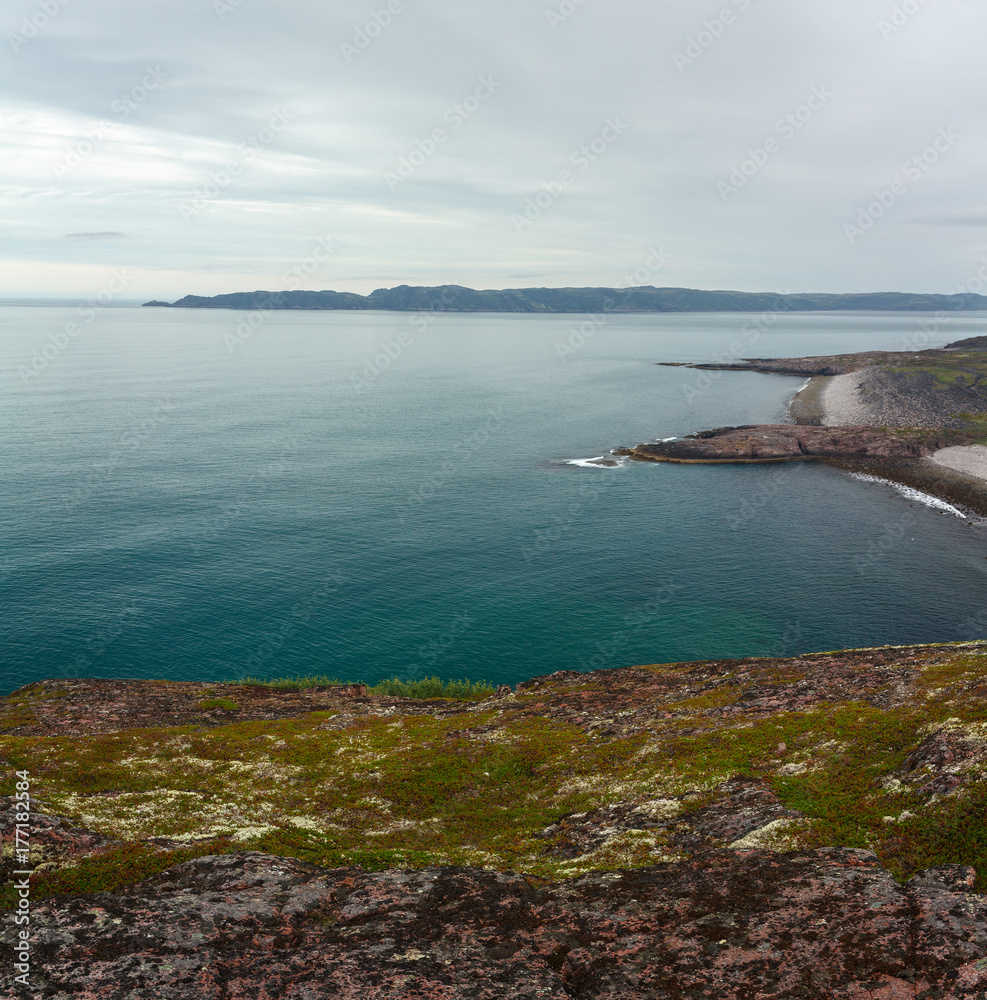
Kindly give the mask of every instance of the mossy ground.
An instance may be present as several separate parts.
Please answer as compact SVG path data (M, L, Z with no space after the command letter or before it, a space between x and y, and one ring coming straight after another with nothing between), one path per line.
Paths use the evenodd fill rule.
M640 725L617 726L629 710L601 720L571 710L575 699L590 707L606 686L598 677L551 681L505 699L463 706L455 714L403 714L392 708L358 716L319 710L288 719L129 730L81 736L0 736L0 754L14 770L30 771L33 793L51 812L121 841L120 848L70 867L43 868L35 875L35 899L54 892L113 888L201 853L254 849L329 866L408 867L450 863L519 870L548 880L601 868L644 866L681 857L656 830L624 830L584 857L566 860L553 856L544 829L568 814L625 802L665 809L685 820L722 783L739 774L765 779L786 807L799 810L805 818L765 829L752 845L788 849L834 846L869 847L901 879L937 863L973 864L987 890L987 752L966 772L960 793L932 798L895 779L906 757L936 728L953 727L975 743L987 745L987 657L980 652L958 647L912 666L908 696L885 709L866 699L819 701L805 710L747 714L741 707L752 682L726 668L698 690L683 687L689 670L681 664L638 671L675 688ZM803 683L807 669L802 661L774 661L759 668L758 681L783 688ZM15 714L29 711L33 695L7 699ZM4 777L0 794L12 794L15 779ZM168 838L168 851L147 844L154 838Z
M931 351L900 358L894 364L887 367L887 371L913 376L928 372L939 386L957 385L970 389L987 388L987 351L977 350L965 350L963 351Z

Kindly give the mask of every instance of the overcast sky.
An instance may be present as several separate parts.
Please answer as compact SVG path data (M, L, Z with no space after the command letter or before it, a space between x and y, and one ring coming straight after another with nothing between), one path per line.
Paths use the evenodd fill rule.
M974 279L987 252L987 58L987 5L978 0L452 0L9 0L3 5L0 74L0 296L88 296L107 286L114 268L126 275L128 297L149 298L290 287L366 291L395 285L457 283L479 288L640 284L784 291L953 291Z

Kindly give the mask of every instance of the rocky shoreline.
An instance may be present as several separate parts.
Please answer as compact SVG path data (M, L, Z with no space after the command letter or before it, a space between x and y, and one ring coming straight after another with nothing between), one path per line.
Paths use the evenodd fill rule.
M976 337L950 344L946 348L915 352L862 352L855 354L784 359L751 359L737 363L691 364L663 363L668 366L806 376L808 381L790 401L789 411L794 425L765 425L719 428L672 440L644 444L614 452L635 460L714 463L816 460L904 483L987 517L987 337Z
M980 1000L987 995L987 845L987 643L978 641L552 674L473 702L372 696L362 684L281 690L252 685L62 679L29 685L0 702L0 755L7 773L30 771L30 825L32 996L46 998L396 998L583 998L587 1000L917 997ZM13 783L8 781L1 820L5 885L12 885ZM9 936L0 955L0 981L15 997ZM4 889L8 924L14 898Z
M931 456L945 448L967 445L973 442L972 435L959 431L928 429L890 430L868 426L807 426L781 424L719 428L680 438L616 450L615 454L643 461L662 461L682 463L722 463L786 461L828 458L864 459L913 459Z

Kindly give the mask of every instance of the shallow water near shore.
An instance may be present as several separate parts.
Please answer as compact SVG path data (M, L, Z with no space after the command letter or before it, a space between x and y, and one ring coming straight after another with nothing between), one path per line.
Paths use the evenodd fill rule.
M987 530L873 483L815 463L763 466L573 465L617 447L721 425L779 421L803 378L656 367L656 361L709 361L901 348L928 317L914 314L789 314L770 321L736 314L608 316L603 327L574 316L277 312L231 351L228 344L245 314L214 310L107 309L30 376L33 355L77 317L75 308L0 307L4 391L0 399L0 607L0 686L5 692L42 677L91 676L215 680L314 673L368 681L435 674L510 683L556 670L982 637L987 629ZM944 323L940 344L984 333L987 316L965 313ZM584 321L592 334L579 349L559 352L572 336Z

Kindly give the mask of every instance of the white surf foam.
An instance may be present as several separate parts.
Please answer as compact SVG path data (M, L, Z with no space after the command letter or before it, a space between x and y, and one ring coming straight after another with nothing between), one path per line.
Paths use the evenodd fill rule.
M931 508L966 519L967 515L954 506L940 499L918 490L886 479L861 473L850 473L851 477L861 481L878 483L892 487L897 492L906 499L923 504Z
M566 460L564 464L582 468L606 469L609 468L620 467L624 465L626 458L619 458L612 456L600 456L593 458L587 458ZM604 465L603 462L614 463Z

